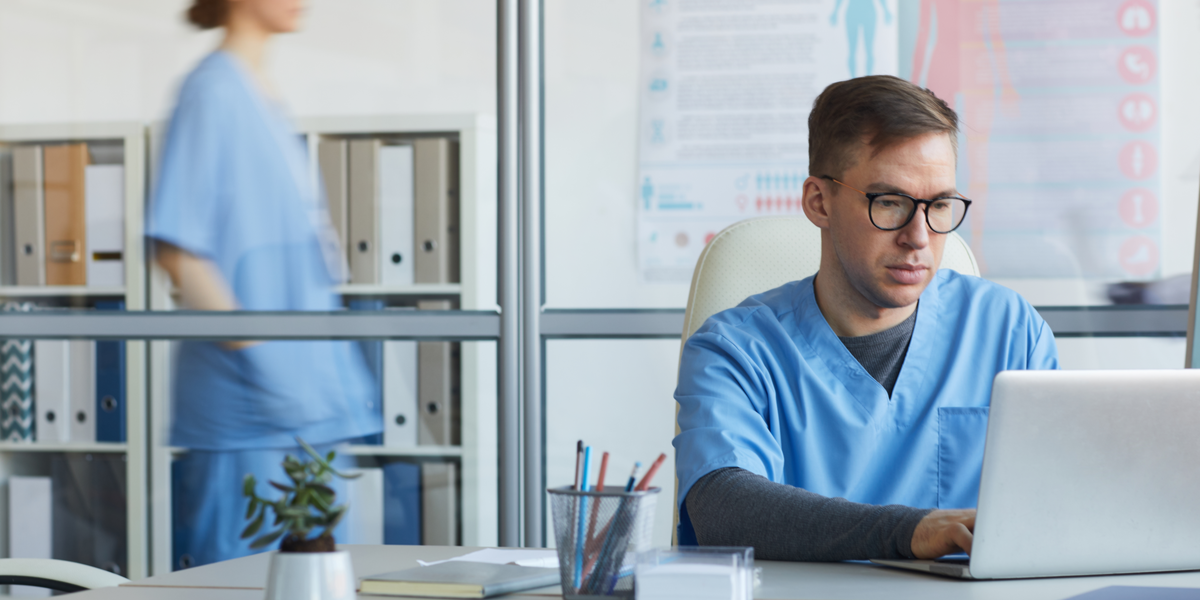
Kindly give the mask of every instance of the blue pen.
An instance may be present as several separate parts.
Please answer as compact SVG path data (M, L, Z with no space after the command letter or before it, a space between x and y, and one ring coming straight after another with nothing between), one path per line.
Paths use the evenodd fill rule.
M586 520L585 516L587 509L588 497L581 497L576 542L576 558L574 567L574 587L576 591L580 588L582 575L583 563L585 527ZM587 483L590 463L591 446L585 448L584 453L580 491L587 492L589 487Z
M628 492L632 491L636 482L636 477L639 470L641 466L641 462L635 462L633 470L624 491Z

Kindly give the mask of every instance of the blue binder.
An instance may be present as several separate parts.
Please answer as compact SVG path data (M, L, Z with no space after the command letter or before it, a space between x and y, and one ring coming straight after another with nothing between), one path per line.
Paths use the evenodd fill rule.
M363 340L357 342L366 361L373 380L374 389L373 393L382 419L383 411L382 381L383 367L383 342L378 340ZM385 302L380 299L349 299L347 303L349 310L380 311L385 309ZM383 433L373 435L364 436L361 443L371 445L383 445Z
M390 462L383 465L384 481L384 543L391 545L420 545L422 537L421 488L421 476L420 465L406 462Z
M95 341L95 349L96 405L95 409L96 437L97 442L126 442L126 389L125 372L126 358L124 341ZM124 310L124 301L98 301L95 306L97 310Z

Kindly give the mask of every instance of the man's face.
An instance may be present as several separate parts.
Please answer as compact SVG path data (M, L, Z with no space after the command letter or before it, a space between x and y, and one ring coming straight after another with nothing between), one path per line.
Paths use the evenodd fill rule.
M863 194L827 180L828 190L833 196L826 205L829 216L829 230L835 252L851 286L868 301L881 308L899 308L914 304L939 268L946 235L934 233L927 225L924 206L920 206L910 222L900 230L884 231L874 227L869 217L869 201ZM864 143L860 149L857 162L843 173L842 182L865 192L901 192L920 199L929 199L957 195L955 183L956 158L948 134L926 134L889 147L872 157L870 148Z

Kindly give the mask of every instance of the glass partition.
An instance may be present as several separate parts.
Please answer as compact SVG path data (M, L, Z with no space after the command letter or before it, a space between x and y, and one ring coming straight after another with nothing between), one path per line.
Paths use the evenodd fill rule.
M476 0L424 0L401 4L311 1L300 16L274 14L277 35L257 54L198 13L189 23L189 7L220 2L103 1L74 5L6 5L0 8L0 54L20 58L0 75L0 302L6 309L0 337L25 350L33 383L22 409L41 416L74 397L91 411L74 433L75 412L59 414L57 424L5 432L0 447L0 485L25 475L49 480L69 473L89 486L78 498L113 498L117 517L77 530L81 544L114 560L66 553L57 545L25 551L0 543L0 555L65 558L109 568L134 579L230 557L236 534L215 554L196 556L187 542L223 516L199 516L185 500L241 503L237 465L216 498L206 497L196 472L218 477L217 455L290 446L295 434L312 436L314 443L345 441L340 464L366 473L349 493L356 510L339 541L485 545L497 543L496 68L495 4ZM120 440L101 439L100 418L111 405ZM74 518L54 501L55 527ZM238 430L256 421L266 430Z

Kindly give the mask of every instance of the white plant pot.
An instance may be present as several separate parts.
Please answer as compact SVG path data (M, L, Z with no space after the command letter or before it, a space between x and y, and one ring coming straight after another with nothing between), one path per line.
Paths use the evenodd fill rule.
M276 552L272 556L266 591L266 600L354 600L356 596L356 583L349 555L346 551L306 553Z

